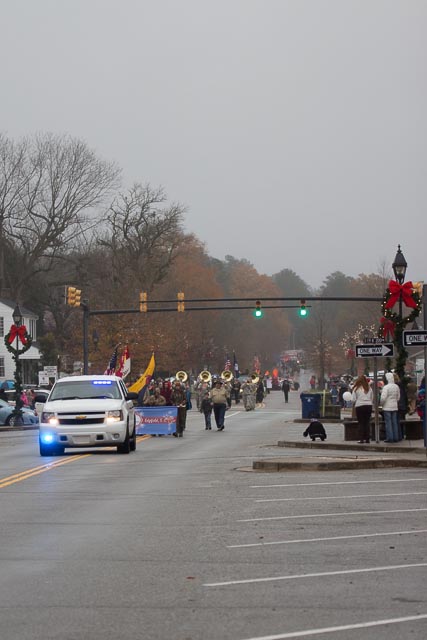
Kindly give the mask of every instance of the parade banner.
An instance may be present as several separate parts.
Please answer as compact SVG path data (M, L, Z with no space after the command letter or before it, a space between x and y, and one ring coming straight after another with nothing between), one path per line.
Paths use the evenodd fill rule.
M158 435L170 435L176 432L177 408L176 406L168 406L150 407L135 407L136 427L136 433L139 435L145 434Z

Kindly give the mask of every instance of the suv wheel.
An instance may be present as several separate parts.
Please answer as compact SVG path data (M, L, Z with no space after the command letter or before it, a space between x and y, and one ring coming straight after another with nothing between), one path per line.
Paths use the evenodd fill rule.
M135 451L136 449L136 427L134 422L134 427L132 436L130 440L130 451Z
M131 450L131 443L129 433L129 427L127 427L126 436L124 442L118 445L117 446L117 452L121 454L129 454Z

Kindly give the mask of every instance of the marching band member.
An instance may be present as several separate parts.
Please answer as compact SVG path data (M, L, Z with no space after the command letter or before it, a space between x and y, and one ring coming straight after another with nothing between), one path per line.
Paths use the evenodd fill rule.
M238 404L240 403L240 394L241 384L239 380L240 379L234 378L232 384L232 394L234 397L235 403Z
M252 383L251 379L248 378L242 386L242 397L244 406L246 411L255 410L256 402L256 385Z

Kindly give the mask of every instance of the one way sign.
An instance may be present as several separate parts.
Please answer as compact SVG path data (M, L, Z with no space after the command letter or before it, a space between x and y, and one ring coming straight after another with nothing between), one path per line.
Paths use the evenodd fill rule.
M356 351L356 357L392 357L394 352L394 347L393 343L384 343L380 344L368 344L356 345L355 349Z
M403 333L403 342L404 346L422 346L427 345L427 330L405 330Z

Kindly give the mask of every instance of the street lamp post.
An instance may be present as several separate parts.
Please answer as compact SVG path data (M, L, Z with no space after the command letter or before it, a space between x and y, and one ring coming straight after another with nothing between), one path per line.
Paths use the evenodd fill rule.
M402 305L402 291L400 291L398 301L398 310L394 341L397 350L396 367L396 372L402 381L404 377L406 360L408 355L403 345L402 339L403 335L403 327L402 322L403 318ZM399 245L392 267L396 282L402 287L405 280L407 267L407 263Z

